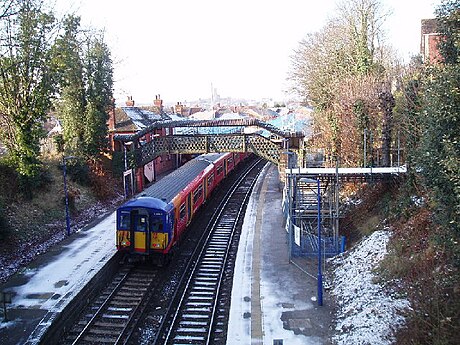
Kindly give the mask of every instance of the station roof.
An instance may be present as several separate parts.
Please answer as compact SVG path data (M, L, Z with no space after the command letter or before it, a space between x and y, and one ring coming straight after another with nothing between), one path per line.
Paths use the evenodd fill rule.
M169 116L163 112L153 109L148 109L135 106L126 106L115 109L115 132L135 132L143 130L147 127L152 125L156 122L164 120L171 120Z

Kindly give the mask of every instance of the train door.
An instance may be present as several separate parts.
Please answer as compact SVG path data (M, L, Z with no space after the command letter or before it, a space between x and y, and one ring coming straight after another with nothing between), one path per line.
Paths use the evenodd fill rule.
M228 172L228 160L226 159L224 159L224 177L226 177Z
M132 248L135 253L144 254L148 254L149 242L150 242L149 235L149 219L148 214L144 213L136 212L132 212L132 233L131 237L133 240L132 244Z
M203 196L204 204L207 200L208 196L208 177L204 178L202 182L204 194L204 198Z

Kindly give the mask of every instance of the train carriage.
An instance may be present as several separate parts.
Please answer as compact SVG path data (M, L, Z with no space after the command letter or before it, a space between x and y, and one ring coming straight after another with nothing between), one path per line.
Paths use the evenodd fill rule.
M196 212L207 199L213 190L227 175L235 166L234 153L224 154L206 154L188 162L145 190L137 197L129 201L117 209L117 232L116 241L117 249L133 255L142 256L157 256L161 258L172 251Z

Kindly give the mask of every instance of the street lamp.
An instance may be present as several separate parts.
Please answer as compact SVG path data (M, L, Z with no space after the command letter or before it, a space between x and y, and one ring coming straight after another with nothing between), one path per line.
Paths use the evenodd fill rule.
M67 235L70 235L70 218L69 214L68 195L67 187L66 174L66 161L69 159L73 159L78 157L72 156L64 156L63 159L63 177L64 183L65 203L66 223L66 227Z

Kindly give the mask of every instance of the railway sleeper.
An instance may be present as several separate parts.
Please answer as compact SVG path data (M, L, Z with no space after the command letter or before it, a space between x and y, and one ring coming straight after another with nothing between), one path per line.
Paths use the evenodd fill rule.
M84 337L84 340L90 342L95 343L99 343L111 344L115 343L115 342L117 338L102 338L99 336L92 336L88 335Z
M107 322L98 321L94 323L95 326L100 327L112 327L124 329L125 325L124 323L121 323Z
M196 321L181 320L179 324L180 326L184 327L197 326L201 326L203 327L208 325L208 322Z
M115 339L119 336L119 332L116 330L111 329L107 328L102 328L96 329L98 328L93 328L88 331L88 335L102 335L106 336L115 337Z
M174 340L187 341L195 341L202 342L206 339L205 338L204 336L199 336L181 335L176 335L174 338ZM184 343L187 344L195 344L193 343ZM177 344L176 342L175 344Z

